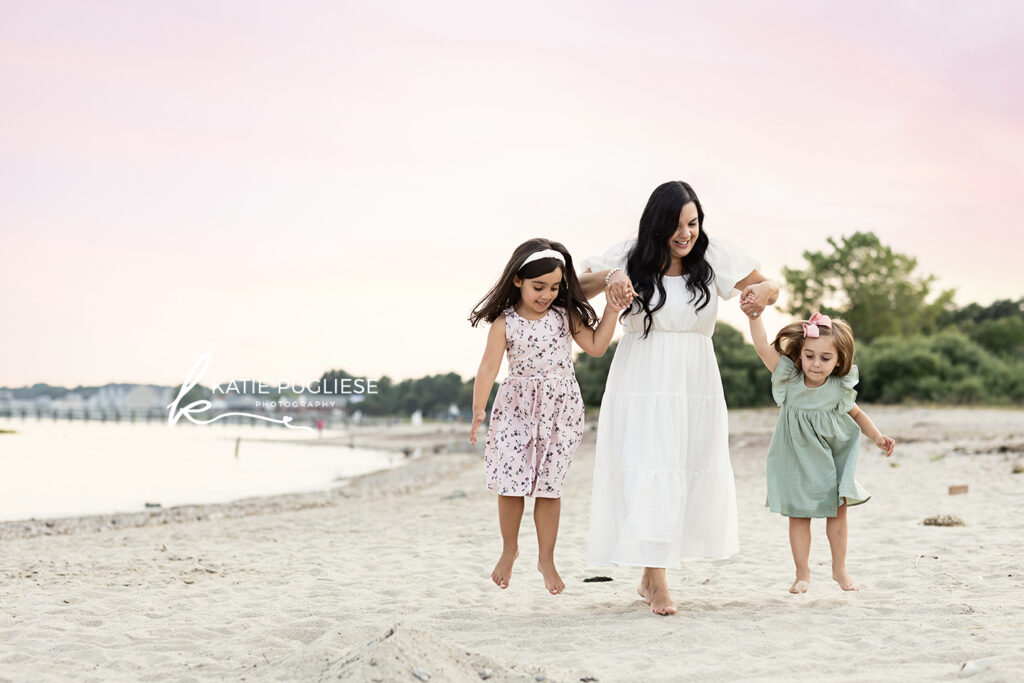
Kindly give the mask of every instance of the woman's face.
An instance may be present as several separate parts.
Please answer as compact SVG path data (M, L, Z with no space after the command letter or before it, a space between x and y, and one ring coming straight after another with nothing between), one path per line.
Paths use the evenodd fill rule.
M669 239L668 246L673 259L681 259L690 253L699 235L698 213L695 202L689 202L682 207L676 231Z

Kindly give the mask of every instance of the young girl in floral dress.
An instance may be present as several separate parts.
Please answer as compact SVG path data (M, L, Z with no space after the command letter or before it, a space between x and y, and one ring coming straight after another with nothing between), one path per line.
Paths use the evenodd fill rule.
M508 375L499 388L492 408L485 451L487 487L498 494L498 508L503 550L491 576L496 586L508 588L513 563L518 555L518 537L525 496L535 497L534 517L539 545L538 568L551 595L560 593L565 588L552 560L559 522L561 487L583 433L584 408L572 361L572 340L588 353L600 357L607 349L615 328L617 308L610 304L599 323L592 307L586 301L576 277L570 254L561 244L538 238L523 243L515 250L498 282L475 308L469 319L474 326L483 320L491 324L485 351L474 382L473 419L470 442L475 445L478 430L486 415L486 403L505 352L509 361Z

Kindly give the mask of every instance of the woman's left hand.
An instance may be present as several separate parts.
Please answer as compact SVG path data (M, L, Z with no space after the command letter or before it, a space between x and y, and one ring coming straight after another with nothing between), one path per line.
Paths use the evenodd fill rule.
M740 299L741 310L749 317L758 317L769 303L769 295L770 287L764 282L750 285L743 289Z

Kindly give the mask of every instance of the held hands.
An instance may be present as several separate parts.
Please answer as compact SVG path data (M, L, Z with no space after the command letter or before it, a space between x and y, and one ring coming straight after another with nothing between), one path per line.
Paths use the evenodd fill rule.
M631 304L635 294L631 281L627 275L619 269L612 274L608 284L605 289L606 300L608 305L617 311L623 310Z
M617 314L629 306L619 306L615 304L610 296L606 296L606 302L605 311Z
M486 417L486 410L481 410L474 412L472 425L471 427L469 440L471 446L476 444L478 430L483 421Z
M741 293L740 302L741 310L750 318L758 318L768 304L768 294L769 288L762 283L747 286Z
M875 440L875 445L884 451L886 457L890 457L894 451L895 443L893 438L880 434Z

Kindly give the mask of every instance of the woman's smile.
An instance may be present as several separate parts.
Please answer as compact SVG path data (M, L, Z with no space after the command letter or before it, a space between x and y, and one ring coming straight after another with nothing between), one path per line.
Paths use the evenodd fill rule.
M669 242L671 254L675 258L683 258L689 254L695 242L695 234L688 230L681 234L673 235Z

